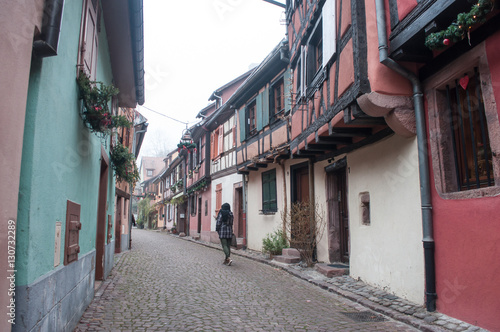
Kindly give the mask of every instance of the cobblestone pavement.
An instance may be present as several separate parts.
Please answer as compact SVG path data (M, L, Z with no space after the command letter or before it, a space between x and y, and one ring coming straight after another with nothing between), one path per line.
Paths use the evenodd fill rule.
M240 249L232 255L233 266L224 266L222 252L200 244L163 233L134 229L132 250L119 255L112 273L95 294L95 298L84 314L75 331L417 331L412 327L376 313L359 304L316 286L300 278L293 277L283 268L262 263L242 256Z
M233 250L233 254L243 256L281 269L297 277L328 291L342 296L362 305L367 308L417 328L422 331L451 331L460 332L464 331L469 332L475 331L480 332L489 332L486 330L469 324L442 314L437 312L427 312L425 308L416 304L374 287L368 285L359 280L356 280L349 276L338 276L329 278L317 272L311 268L305 268L298 264L284 264L271 260L262 253L250 250ZM219 245L211 243L196 241L204 245L208 247L219 248ZM195 241L187 236L185 240Z

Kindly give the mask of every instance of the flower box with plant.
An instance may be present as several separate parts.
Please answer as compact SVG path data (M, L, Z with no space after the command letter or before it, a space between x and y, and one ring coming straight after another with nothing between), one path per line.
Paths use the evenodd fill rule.
M135 162L135 158L134 154L129 152L127 147L118 142L112 149L110 155L110 159L117 178L118 180L133 184L132 185L133 188L138 180L139 180L140 176Z
M113 96L118 94L119 90L112 85L105 85L104 83L95 81L90 81L89 77L81 71L77 79L80 96L83 104L82 114L82 118L86 126L93 132L106 134L110 134L112 129L118 127L130 127L131 123L125 116L119 115L113 115L109 107L109 104Z

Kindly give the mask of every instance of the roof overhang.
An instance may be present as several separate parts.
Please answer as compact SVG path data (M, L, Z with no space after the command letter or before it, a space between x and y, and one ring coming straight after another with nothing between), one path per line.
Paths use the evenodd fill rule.
M143 28L143 0L129 0L126 2L123 0L107 0L102 2L103 14L108 42L111 61L111 65L114 79L113 83L120 91L118 98L119 106L134 108L138 104L142 105L144 102L144 51Z

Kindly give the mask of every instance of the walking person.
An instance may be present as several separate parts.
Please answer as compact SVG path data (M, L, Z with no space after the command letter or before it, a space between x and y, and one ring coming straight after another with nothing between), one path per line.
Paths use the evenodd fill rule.
M224 264L229 266L232 264L232 260L230 258L230 248L233 231L233 214L230 209L230 205L227 203L223 203L217 216L216 223L216 230L219 236L225 256Z

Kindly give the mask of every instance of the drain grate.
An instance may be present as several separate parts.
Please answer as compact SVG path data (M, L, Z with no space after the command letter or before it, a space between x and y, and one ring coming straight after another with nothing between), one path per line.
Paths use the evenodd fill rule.
M367 311L363 311L361 312L341 312L342 314L356 322L380 322L387 321L387 319L382 316L376 314L372 312Z

